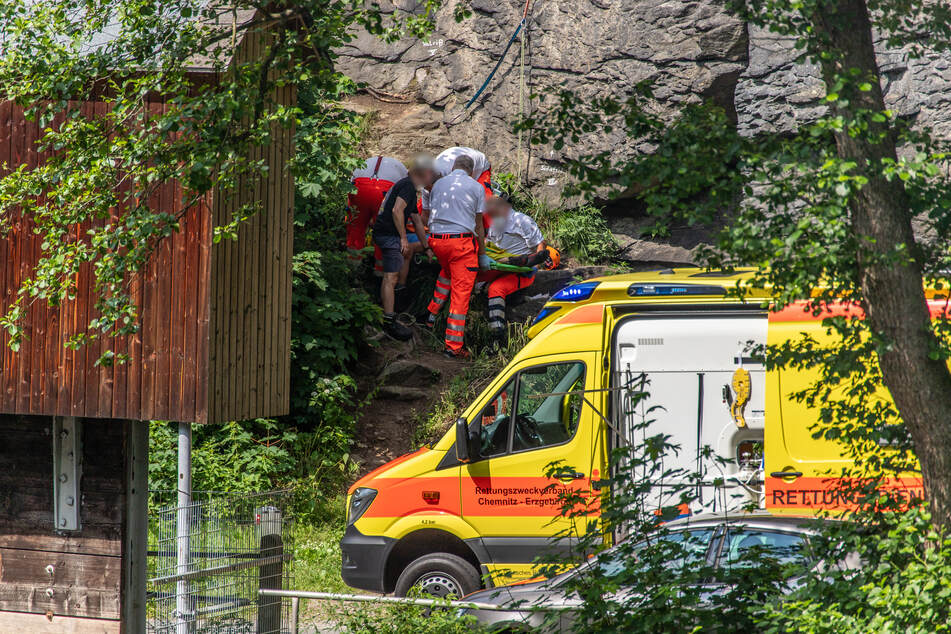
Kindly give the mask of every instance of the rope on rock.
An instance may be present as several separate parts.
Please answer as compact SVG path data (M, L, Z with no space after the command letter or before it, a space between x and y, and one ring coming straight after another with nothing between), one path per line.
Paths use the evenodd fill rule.
M483 83L473 96L468 100L461 112L454 117L450 123L455 123L477 101L489 85L503 62L516 39L522 31L523 27L527 24L527 17L531 0L526 0L522 18L513 34L508 41L498 61ZM523 56L524 54L524 45L523 47Z

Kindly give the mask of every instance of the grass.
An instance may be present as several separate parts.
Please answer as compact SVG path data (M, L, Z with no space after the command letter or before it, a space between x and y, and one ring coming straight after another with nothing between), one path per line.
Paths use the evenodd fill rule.
M294 524L295 559L293 572L295 589L325 592L353 592L343 581L340 574L341 556L339 543L345 529L345 496L339 496L328 506L332 512L319 522Z

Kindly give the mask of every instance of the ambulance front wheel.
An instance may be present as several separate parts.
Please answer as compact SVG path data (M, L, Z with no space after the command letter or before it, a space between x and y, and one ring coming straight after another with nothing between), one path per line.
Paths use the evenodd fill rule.
M406 567L397 580L394 592L396 596L407 596L414 587L420 592L441 598L460 598L481 588L480 573L471 563L456 555L445 553L438 553L423 556L413 561Z

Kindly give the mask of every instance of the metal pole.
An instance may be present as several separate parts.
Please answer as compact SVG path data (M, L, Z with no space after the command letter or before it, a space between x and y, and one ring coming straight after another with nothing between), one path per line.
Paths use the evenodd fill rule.
M192 497L191 454L191 423L179 423L178 444L178 491L176 525L177 549L177 574L184 574L190 571L190 517ZM179 580L176 585L176 634L192 634L194 625L194 612L190 603L189 580Z
M299 619L299 605L300 601L299 597L292 597L291 602L291 615L290 630L291 634L299 634L299 629L298 625Z

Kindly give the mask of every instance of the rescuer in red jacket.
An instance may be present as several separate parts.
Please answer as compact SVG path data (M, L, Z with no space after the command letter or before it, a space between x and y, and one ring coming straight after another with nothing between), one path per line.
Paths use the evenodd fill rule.
M356 258L366 246L367 230L379 211L387 192L398 181L408 176L408 170L398 159L380 156L368 158L365 165L355 170L352 176L352 183L357 191L348 195L347 242L347 247Z

